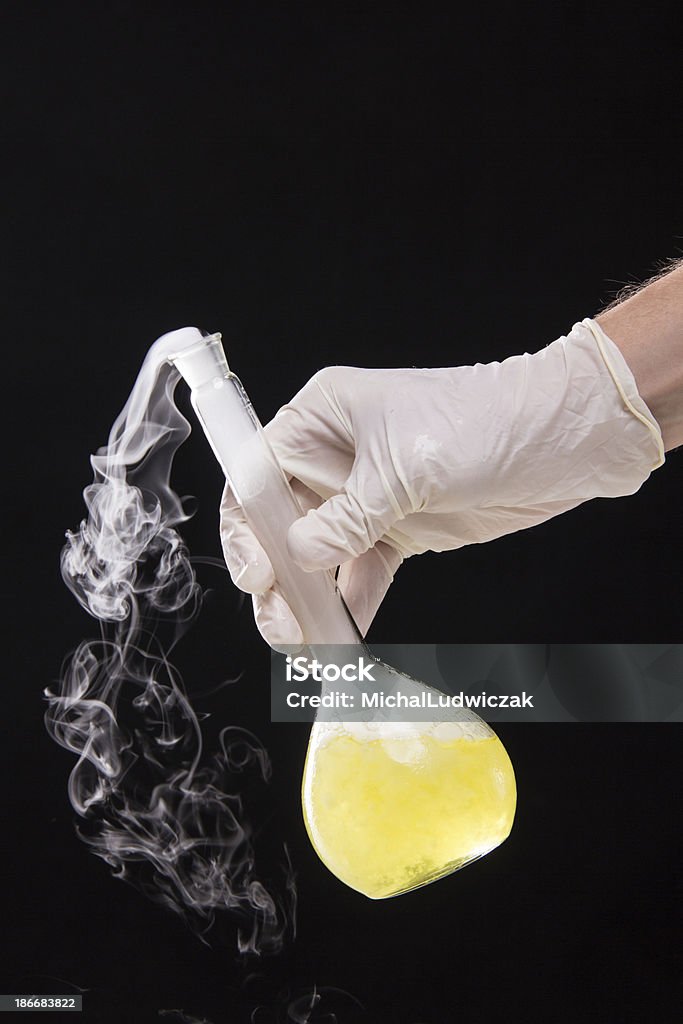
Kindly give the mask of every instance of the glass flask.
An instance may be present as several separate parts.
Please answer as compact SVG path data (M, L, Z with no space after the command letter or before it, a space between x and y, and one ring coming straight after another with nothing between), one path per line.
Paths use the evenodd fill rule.
M312 727L303 777L302 798L304 819L311 842L324 864L345 884L373 899L405 893L461 868L500 845L511 831L517 797L514 773L506 750L491 728L468 709L441 711L429 721L399 721L384 709L368 722L342 712L319 714ZM320 662L365 660L374 664L377 688L415 693L435 691L372 657L345 606L330 571L305 573L288 558L286 540L289 527L303 513L273 452L244 389L228 366L219 334L206 336L193 327L163 335L155 344L156 355L171 360L190 387L193 407L247 520L271 560L278 585L301 626L308 655Z

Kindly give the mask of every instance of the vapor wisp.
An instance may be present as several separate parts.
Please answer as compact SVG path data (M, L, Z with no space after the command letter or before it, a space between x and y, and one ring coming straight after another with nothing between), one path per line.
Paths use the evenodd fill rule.
M91 457L95 479L83 492L88 514L75 532L69 532L61 556L62 577L78 601L100 624L99 638L82 642L66 661L57 688L47 690L46 728L55 741L78 757L69 779L69 799L82 821L77 831L95 854L106 860L115 874L182 915L203 937L210 928L217 910L228 910L238 919L238 945L241 952L278 952L295 921L295 887L288 866L280 895L270 891L256 875L252 834L239 791L239 778L247 772L267 782L271 764L263 745L248 731L231 726L221 731L219 748L209 759L203 757L201 724L169 655L198 613L202 600L192 561L177 528L188 517L169 481L174 454L190 432L190 425L173 402L179 372L152 352L144 363L128 401L111 428L108 445Z

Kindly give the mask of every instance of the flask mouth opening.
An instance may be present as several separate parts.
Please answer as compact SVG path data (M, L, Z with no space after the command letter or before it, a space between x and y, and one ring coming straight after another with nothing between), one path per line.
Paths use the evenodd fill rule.
M168 361L176 367L191 389L196 389L214 380L225 378L230 372L222 345L222 336L220 332L210 333L201 331L196 328L184 328L166 335L164 341Z
M189 357L205 350L214 341L220 343L223 335L219 332L212 333L200 331L200 337L189 340L185 347L179 347L176 352L171 352L168 357L170 362L174 363L186 357ZM182 329L179 333L185 333L186 329ZM197 329L192 329L193 333Z

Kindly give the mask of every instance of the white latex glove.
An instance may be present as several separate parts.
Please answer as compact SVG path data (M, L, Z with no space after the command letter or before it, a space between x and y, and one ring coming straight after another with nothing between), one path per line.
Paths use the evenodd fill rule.
M588 318L541 351L486 364L440 369L365 369L331 366L317 373L265 429L267 437L307 513L291 527L288 537L289 555L307 571L341 566L338 580L344 598L362 633L366 632L403 558L429 550L441 551L490 540L542 522L594 497L616 497L633 493L665 459L659 426L639 395L635 381L618 347ZM270 646L301 643L301 630L275 585L269 560L247 524L228 487L221 503L221 536L227 564L236 586L253 594L257 626Z

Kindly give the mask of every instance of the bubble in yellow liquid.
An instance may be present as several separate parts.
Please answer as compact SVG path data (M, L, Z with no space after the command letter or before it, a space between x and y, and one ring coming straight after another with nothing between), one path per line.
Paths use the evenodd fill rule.
M397 895L433 881L486 854L505 840L511 830L516 804L516 788L512 764L499 738L483 723L410 723L408 728L374 723L337 724L315 723L303 777L303 805L306 827L313 846L325 865L344 883L369 897L377 899Z

